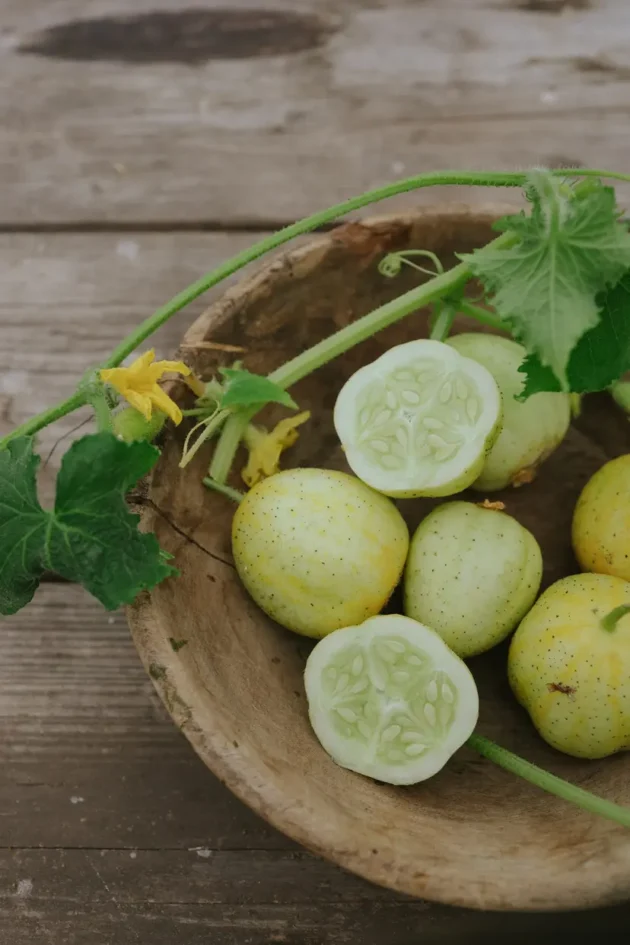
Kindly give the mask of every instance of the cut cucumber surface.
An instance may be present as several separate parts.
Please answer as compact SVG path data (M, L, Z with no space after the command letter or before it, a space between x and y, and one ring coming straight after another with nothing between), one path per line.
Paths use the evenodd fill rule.
M304 677L311 724L322 746L337 764L371 778L395 785L407 785L423 781L437 773L473 732L478 718L479 703L476 685L468 668L460 658L450 651L438 634L416 621L400 615L380 615L369 619L360 625L335 631L317 644L308 659Z
M480 474L487 454L499 430L501 414L501 397L495 380L486 368L441 341L417 340L392 348L375 361L356 372L341 389L334 409L334 424L353 472L374 489L393 497L442 496L453 494L468 487Z

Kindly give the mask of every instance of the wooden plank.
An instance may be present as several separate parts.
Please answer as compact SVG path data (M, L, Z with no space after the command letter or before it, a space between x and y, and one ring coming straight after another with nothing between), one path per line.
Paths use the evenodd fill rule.
M435 168L516 168L539 164L585 164L623 169L630 142L628 93L630 26L625 0L467 0L425 0L421 4L403 0L214 0L197 9L182 9L177 0L135 0L132 13L112 0L7 0L3 6L3 82L0 87L2 193L0 226L124 222L250 225L292 219L394 178Z
M130 233L0 235L0 435L71 393L87 368L103 360L123 337L154 310L209 269L254 242L261 234L153 233ZM187 328L213 294L206 295L177 315L150 340L160 356L172 355ZM67 434L89 414L85 411L68 416L39 435L41 453L45 457L59 437ZM59 456L71 440L66 440L42 473L42 494L45 499L52 497Z
M122 614L109 615L79 587L60 583L41 586L33 603L17 616L3 620L0 635L0 847L48 847L195 848L293 848L288 842L247 810L209 774L167 716L138 658Z
M527 945L537 937L546 942L557 938L582 942L595 933L614 936L628 930L627 907L566 915L480 913L409 900L368 884L305 854L231 852L206 855L207 851L17 850L0 852L0 936L16 945L107 943L113 945L136 945L149 940L157 945L205 943L216 945L357 945L406 945L420 941L425 945L498 945L508 939L516 945Z

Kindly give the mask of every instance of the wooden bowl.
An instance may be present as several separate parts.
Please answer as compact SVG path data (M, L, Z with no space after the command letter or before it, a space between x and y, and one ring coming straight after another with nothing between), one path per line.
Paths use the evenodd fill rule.
M309 727L302 677L309 642L278 627L261 613L245 593L233 568L230 546L231 502L201 486L208 454L182 472L178 468L183 428L167 440L144 507L144 525L155 531L162 546L174 555L182 574L141 597L130 611L131 630L140 655L171 715L205 763L240 798L272 824L312 850L374 882L419 897L472 907L511 910L584 908L630 898L630 832L542 792L464 749L432 780L406 790L384 786L337 767L322 750ZM468 251L492 238L491 223L506 208L449 206L348 224L278 257L228 292L192 325L181 351L204 377L238 356L229 346L242 346L246 366L264 373L419 281L420 275L409 268L393 281L378 274L377 263L387 251L406 248L432 249L448 267L455 251ZM512 514L533 531L544 550L546 584L577 570L569 540L572 509L582 485L610 457L630 450L628 422L605 396L591 398L561 448L548 460L534 484L499 494ZM544 745L508 691L503 648L471 662L483 698L478 731L531 760L616 802L630 804L630 756L619 755L599 762L578 762ZM426 312L418 312L347 353L296 386L292 391L301 408L312 410L312 422L286 457L287 464L346 468L332 424L332 409L339 387L354 371L392 345L426 334ZM413 528L431 503L417 499L398 503ZM456 329L473 327L463 319Z

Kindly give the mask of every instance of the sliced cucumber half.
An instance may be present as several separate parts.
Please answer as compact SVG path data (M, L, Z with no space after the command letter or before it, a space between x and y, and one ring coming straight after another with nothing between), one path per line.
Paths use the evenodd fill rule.
M430 340L417 340L394 347L375 361L356 372L341 389L334 409L334 424L352 470L361 479L376 490L393 497L438 496L451 495L468 487L480 474L487 454L499 430L501 414L501 396L495 380L486 368L444 343Z
M462 660L450 651L438 634L414 620L398 615L381 615L369 619L360 625L335 631L317 643L308 659L304 677L311 724L320 743L337 764L361 774L393 785L407 785L423 781L437 773L472 733L477 722L479 706L477 689L471 673Z

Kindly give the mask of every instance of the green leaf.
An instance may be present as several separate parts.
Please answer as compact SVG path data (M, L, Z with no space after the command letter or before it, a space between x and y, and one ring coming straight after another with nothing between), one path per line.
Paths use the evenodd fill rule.
M21 437L9 442L0 456L0 614L13 614L31 600L44 571L49 570L82 585L108 609L132 602L141 590L151 588L176 571L167 561L169 556L162 552L154 535L138 531L139 517L129 512L124 496L155 464L160 452L146 442L123 443L110 433L104 432L84 437L73 444L64 456L57 480L54 510L43 510L37 497L36 478L39 457L33 453L33 438Z
M41 458L33 453L33 439L29 437L19 437L9 442L5 448L0 450L0 614L11 614L17 612L32 599L45 567L42 557L42 552L45 542L48 517L41 507L37 498L36 475Z
M260 376L243 369L221 368L220 372L227 381L220 404L221 408L247 406L261 406L268 403L277 403L294 409L298 406L287 391L264 376Z
M596 297L601 319L596 326L581 337L571 354L567 372L570 390L576 393L588 393L607 389L630 369L630 272L626 272L620 281L613 287ZM561 389L560 383L549 368L544 367L537 355L530 355L519 369L527 376L521 400L539 391L556 391Z
M534 394L540 392L558 392L562 390L560 383L551 369L542 364L539 357L534 354L527 356L519 368L519 372L522 372L525 376L525 380L523 388L516 399L520 401L524 401Z
M592 181L572 189L545 171L532 173L527 194L532 206L531 216L520 214L502 219L495 227L514 236L514 246L502 249L484 248L461 257L490 292L495 309L531 354L535 354L543 367L550 368L564 390L570 389L568 372L571 353L581 338L599 324L600 316L597 295L616 283L630 267L630 233L618 220L614 190Z

